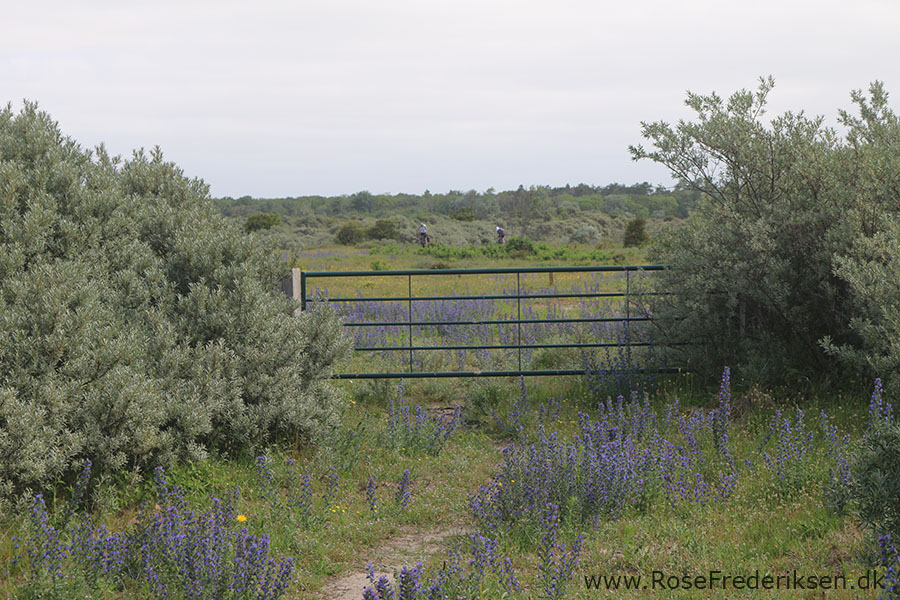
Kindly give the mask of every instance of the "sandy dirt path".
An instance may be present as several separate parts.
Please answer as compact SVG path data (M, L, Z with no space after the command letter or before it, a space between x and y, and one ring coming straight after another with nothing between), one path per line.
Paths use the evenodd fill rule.
M390 539L381 547L365 551L365 555L372 558L366 559L361 556L359 570L343 575L329 582L321 591L319 597L323 600L362 600L364 588L371 585L365 571L366 563L373 563L376 578L384 574L393 582L394 571L398 571L403 565L412 566L419 562L424 562L432 555L443 550L448 539L454 536L464 535L471 532L460 528L401 535Z

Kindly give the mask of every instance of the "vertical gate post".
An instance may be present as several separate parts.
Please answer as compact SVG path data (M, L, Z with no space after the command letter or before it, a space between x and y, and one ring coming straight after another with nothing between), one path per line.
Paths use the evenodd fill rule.
M408 332L409 354L409 372L413 372L413 348L412 325L412 302L411 281L412 275L408 273Z
M625 339L626 363L630 368L631 364L631 356L630 333L630 269L626 268L626 287L625 300L626 304Z
M280 280L280 287L283 294L299 302L300 306L293 311L295 315L300 314L305 308L305 289L303 285L305 281L303 273L299 268L292 268L290 274Z
M306 310L306 301L307 297L306 288L306 273L298 269L292 269L292 274L295 281L299 273L299 277L300 301L300 310L301 312Z
M522 354L521 331L521 302L520 273L516 272L517 286L516 290L517 300L517 335L518 357L518 368L520 372L522 369Z

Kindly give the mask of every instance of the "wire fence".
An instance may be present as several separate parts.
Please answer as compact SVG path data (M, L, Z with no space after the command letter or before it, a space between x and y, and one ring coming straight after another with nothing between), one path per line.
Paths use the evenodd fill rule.
M578 366L541 368L529 360L535 350L593 352L599 349L615 350L626 354L622 364L632 365L631 354L635 348L653 347L641 326L653 320L653 316L635 311L637 297L667 293L633 288L637 276L664 270L663 265L624 265L614 266L496 268L374 271L333 271L301 272L299 277L301 310L311 301L324 300L334 305L344 318L344 325L354 337L356 353L387 353L398 359L405 369L337 373L333 377L339 379L363 379L583 375L587 368L585 362ZM503 288L492 280L486 284L496 288L490 293L463 293L454 287L451 293L413 293L420 286L413 284L431 277L476 276L514 278L514 287ZM401 295L367 295L357 289L357 294L331 296L327 289L317 286L314 295L309 295L312 280L347 279L370 281L374 278L399 278L388 289ZM582 284L568 288L551 285L535 289L532 278L545 273L550 284L564 274L584 274L618 278L612 286ZM461 358L455 368L434 368L434 361L426 361L421 356L441 351L454 353ZM491 368L497 361L488 360L490 352L503 352L509 367ZM473 367L465 358L468 351L484 358L488 368ZM679 372L674 367L632 368L639 373L664 373ZM536 327L545 333L552 329L553 335L535 335ZM587 326L573 335L575 325ZM609 334L611 325L617 329L615 336ZM535 311L534 303L538 303L544 308ZM375 360L366 364L383 364ZM347 290L347 284L336 287Z

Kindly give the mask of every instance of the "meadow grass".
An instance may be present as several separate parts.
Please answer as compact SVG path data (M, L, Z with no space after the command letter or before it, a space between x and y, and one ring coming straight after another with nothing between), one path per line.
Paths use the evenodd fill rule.
M415 350L412 356L406 351L366 351L355 356L340 369L346 373L381 371L400 372L411 369L421 371L476 370L507 370L520 363L525 368L582 368L584 355L580 350L553 348L530 348L526 346L542 344L643 341L647 334L646 323L631 323L628 335L622 323L505 323L517 319L624 318L630 308L634 317L639 314L638 297L633 297L629 308L622 297L566 298L547 298L552 294L626 292L639 293L653 285L655 272L605 272L493 274L446 274L439 270L432 270L423 275L382 275L377 272L350 277L324 277L307 280L307 296L326 296L348 323L358 324L391 322L395 325L355 326L348 328L356 347L407 347L411 342L417 346L459 346L525 344L522 350L496 349ZM410 320L430 322L467 321L475 324L451 325L403 325ZM477 298L482 295L514 295L518 292L535 298ZM408 301L401 299L411 294L415 298L434 296L449 298L444 300ZM316 255L317 260L329 260L341 251L332 249ZM542 262L519 260L516 266L547 266ZM335 301L341 298L369 298L383 298L377 301ZM385 269L407 267L403 260L393 264L381 263ZM503 322L487 324L484 320L498 320ZM359 261L358 251L349 255Z
M454 432L438 456L390 448L384 441L386 423L382 404L358 404L343 431L355 432L354 451L359 457L345 469L331 469L336 462L328 452L312 453L286 448L270 449L263 455L274 484L260 479L258 457L227 461L214 459L167 470L169 485L185 487L187 504L202 509L209 507L209 493L225 494L236 487L241 489L236 511L245 518L240 523L254 533L268 533L276 553L294 556L296 567L292 586L287 597L302 597L319 590L329 577L364 568L363 555L377 553L377 548L396 535L418 531L449 530L465 526L466 499L491 472L500 455L495 443L484 433L470 429ZM106 496L106 506L94 506L93 518L117 532L133 526L136 513L159 504L150 482L141 480L130 485L119 484L114 490L99 490L99 496ZM12 537L27 538L28 522L23 518L5 523L0 541L0 561L4 566L0 597L17 598L30 597L24 587L31 572L26 565L10 567L16 554ZM294 473L311 475L311 519L302 519L296 502L291 501L298 485L289 490L286 460L294 460ZM130 583L117 590L106 590L115 597L143 598L149 591L142 585ZM404 509L395 499L395 491L406 470L410 473L410 501ZM374 482L378 509L372 510L366 496L366 484L370 477ZM337 475L337 485L331 498L328 492L328 481L331 474Z
M586 424L615 422L615 395L647 384L644 380L570 377L518 379L412 380L405 382L337 381L347 399L343 426L313 446L299 446L292 440L239 459L211 459L166 469L168 485L183 487L186 505L196 511L209 510L212 494L224 499L237 488L232 528L270 539L270 555L295 560L285 598L317 598L329 581L379 562L399 536L453 532L422 565L421 581L456 563L468 575L466 597L496 598L506 594L521 598L556 597L770 598L772 590L587 589L584 576L643 577L646 584L654 571L670 576L700 576L716 570L728 575L787 574L843 576L852 582L873 567L872 541L848 505L843 511L830 510L823 491L832 465L828 443L817 427L819 411L824 410L851 448L867 428L866 393L837 395L826 384L802 391L742 389L728 396L726 455L720 450L722 394L685 375L660 381L638 408L660 425L661 438L641 438L639 446L658 453L663 438L684 449L697 440L697 453L681 453L695 462L671 472L675 478L688 474L712 486L710 494L686 479L682 482L700 501L682 498L659 477L662 461L646 477L634 502L592 514L578 495L563 496L550 514L545 507L489 523L471 507L481 488L514 488L507 449L546 445L553 435L563 449L573 445ZM62 587L56 596L36 588L37 571L25 552L26 540L35 536L25 505L18 516L4 522L0 534L0 597L154 598L150 583L133 574L103 579L93 587ZM112 532L134 532L142 518L164 511L150 474L122 473L118 478L89 484L89 499L78 510ZM506 555L517 576L518 591L511 591L499 567L491 574L478 561ZM329 256L327 248L317 259L350 271L373 259L371 254ZM61 486L49 521L59 523L74 489ZM877 590L828 590L828 598L876 598ZM454 406L463 407L457 426L435 447L432 437L451 421ZM776 597L821 598L822 589L775 592ZM421 257L412 253L391 263L391 268L411 268ZM801 439L809 430L813 434L804 452L790 448L791 436ZM80 568L69 557L61 563L71 582ZM574 479L584 476L563 455L545 455L573 469ZM806 429L796 429L796 407L803 408ZM431 288L427 293L448 293L457 283ZM738 477L732 489L726 485L729 468ZM581 549L564 577L574 547ZM540 519L553 523L551 537ZM498 284L480 279L485 289Z
M638 248L618 248L610 252L610 261L572 261L565 258L542 260L527 256L501 258L490 260L480 257L444 260L426 254L416 245L401 245L377 246L369 249L335 245L299 253L293 260L293 265L306 271L332 271L439 270L450 268L516 268L566 266L583 266L603 264L644 264L647 259L645 250ZM515 287L515 276L459 276L421 278L414 281L416 295L444 295L468 289L473 294L489 293L498 287ZM331 296L355 295L358 290L373 296L404 296L406 292L406 277L364 277L356 280L333 278L319 286L326 289ZM579 274L557 274L551 280L548 274L536 274L523 279L523 290L556 285L567 288L585 282L584 276ZM586 251L589 247L571 245L575 252ZM621 287L613 280L610 289ZM320 280L312 280L317 286Z
M582 381L571 378L562 381L533 379L525 383L524 406L520 381L411 382L404 392L410 403L464 401L467 425L453 433L438 456L393 447L385 441L387 408L397 389L344 383L353 401L343 429L354 436L355 460L336 462L332 454L296 448L270 449L264 456L276 483L270 486L260 479L257 457L228 461L214 459L168 470L169 484L184 486L189 505L208 506L208 494L239 487L242 492L235 511L246 517L245 526L253 533L268 532L274 552L295 557L296 568L285 598L312 598L332 578L361 568L375 561L394 536L414 532L479 529L467 505L480 485L495 480L503 446L533 440L540 426L568 440L578 429L578 412L596 411L597 398ZM784 488L760 458L758 447L770 417L770 407L764 402L750 407L732 422L730 444L738 462L752 459L756 469L744 472L733 496L726 502L666 502L657 489L648 502L629 508L617 518L596 518L583 523L562 520L558 538L571 544L579 533L585 539L574 580L568 584L566 597L708 597L696 590L612 592L585 589L583 575L650 575L654 571L677 575L701 575L715 570L736 574L799 572L803 574L858 576L869 568L863 531L853 518L828 512L823 503L821 486L825 465L824 447L817 438L808 475L797 487ZM506 533L497 528L500 552L510 557L525 597L537 597L541 591L538 530L514 528ZM100 491L98 498L107 497L106 506L95 505L94 518L116 531L129 528L140 505L154 501L151 482L141 481ZM304 522L290 505L285 462L293 459L295 472L311 474L312 518ZM675 383L658 394L651 403L659 416L675 395L685 416L715 406L715 392L694 396L680 395L689 384ZM5 523L0 544L0 555L6 571L14 554L11 536L26 537L26 523L22 520ZM13 599L30 597L23 589L29 569L14 567L0 585L0 594ZM859 399L835 416L841 429L857 433L864 428L865 412ZM127 583L107 586L98 597L145 598L146 587ZM392 498L405 470L411 474L410 501L405 510ZM806 411L837 408L828 397L805 399ZM770 590L730 591L715 597L770 597ZM373 479L379 510L373 512L365 496L368 478ZM828 598L872 597L876 594L848 590L828 592ZM326 499L329 474L336 471L339 481L334 498ZM426 573L439 567L448 556L438 551L425 566ZM508 426L518 404L521 432ZM820 593L794 591L789 597L820 597ZM736 394L735 405L747 400Z

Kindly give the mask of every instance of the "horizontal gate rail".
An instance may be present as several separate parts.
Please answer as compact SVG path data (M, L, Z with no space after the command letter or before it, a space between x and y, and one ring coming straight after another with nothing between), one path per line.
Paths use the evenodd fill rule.
M470 268L427 269L387 270L372 271L368 270L344 271L314 271L304 272L307 277L344 277L379 276L434 275L447 275L494 274L541 273L603 272L660 271L665 269L666 265L654 265L615 265L593 266L529 267Z
M360 351L407 351L411 349L416 350L467 350L490 349L518 349L520 346L516 344L506 344L502 345L452 345L430 346L406 346L384 347L379 346L369 347L356 347L355 350ZM538 344L536 343L523 346L527 348L590 348L621 347L623 344L615 343L570 343L548 344ZM655 345L649 342L630 342L629 347L649 347Z
M581 376L585 374L585 369L558 369L556 370L517 370L495 371L447 371L425 372L420 371L373 373L342 373L333 375L334 379L348 380L357 379L389 379L422 378L492 377L531 376L543 376L576 375ZM598 370L591 373L668 374L682 373L682 369L674 368L658 368L651 369Z
M364 373L339 373L332 376L337 379L428 378L451 377L482 377L564 375L583 375L586 369L522 369L522 349L580 348L584 349L620 347L629 352L632 347L653 347L651 342L632 341L629 336L628 323L652 321L652 316L631 316L630 307L632 297L667 295L665 291L636 292L631 290L630 275L636 272L660 271L666 268L662 265L612 265L588 267L557 267L495 268L375 271L317 271L300 273L300 295L301 310L305 310L309 301L325 301L332 303L374 302L383 303L404 303L408 309L407 320L346 322L342 325L347 328L372 327L405 327L408 337L408 344L387 346L359 346L354 349L358 352L408 352L409 371L398 372ZM518 369L498 370L413 371L413 351L518 350ZM464 275L495 275L516 275L516 293L496 294L414 296L412 292L412 277ZM558 273L598 273L625 273L625 291L542 293L522 293L521 274ZM549 324L569 324L574 323L623 323L625 342L567 343L522 343L522 325ZM543 319L537 318L522 318L521 300L572 299L579 298L624 298L625 315L615 317L588 317ZM450 320L445 321L413 320L413 303L436 301L475 301L480 300L516 301L516 314L504 319ZM412 327L475 326L480 325L503 325L516 327L516 342L512 344L428 345L414 345ZM403 277L407 278L406 295L399 296L307 297L307 279L344 278L349 277ZM669 368L653 369L629 369L635 373L674 373L680 370Z
M595 318L583 318L541 319L515 319L452 321L403 321L344 323L345 327L384 326L407 325L422 326L465 325L524 324L567 323L598 322L625 322L650 321L651 317Z
M564 298L612 297L670 295L670 292L642 292L627 294L623 292L604 292L592 293L535 294L478 295L463 296L459 295L443 296L424 296L407 298L403 296L371 297L358 296L352 297L329 297L328 301L333 303L344 302L356 302L425 301L468 300L494 300L517 299Z

